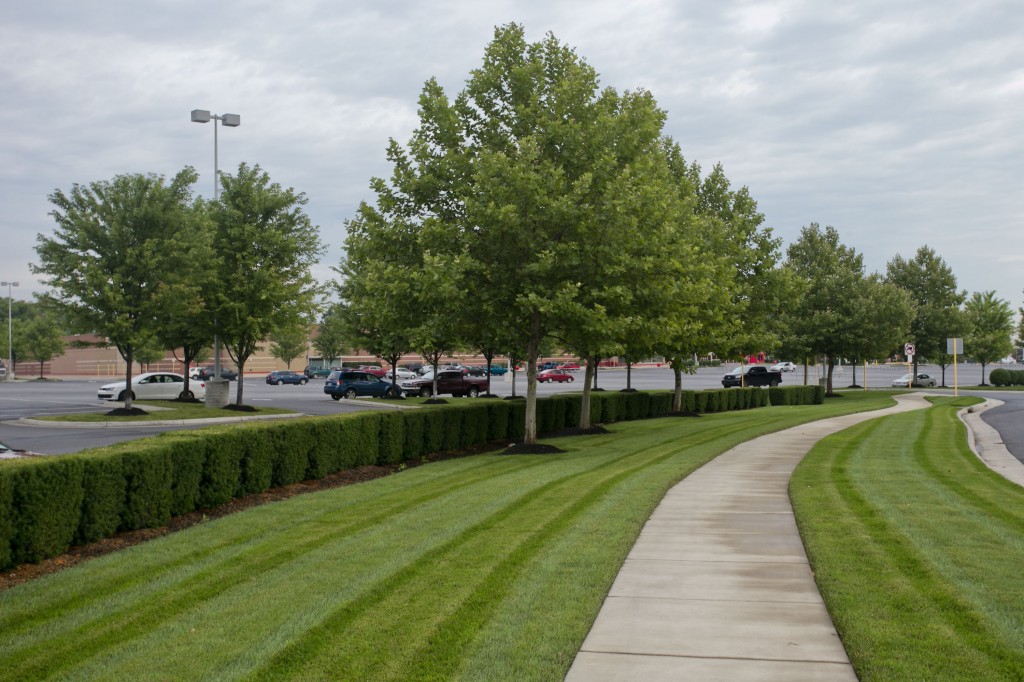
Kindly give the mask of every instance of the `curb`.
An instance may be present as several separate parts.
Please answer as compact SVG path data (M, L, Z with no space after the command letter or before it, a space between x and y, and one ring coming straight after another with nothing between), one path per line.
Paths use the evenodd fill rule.
M152 426L206 425L266 420L299 418L309 416L305 413L291 413L287 414L263 415L251 415L247 416L165 420L151 420L128 422L69 422L49 421L27 418L10 421L5 423L23 426L72 429L89 428L128 428Z

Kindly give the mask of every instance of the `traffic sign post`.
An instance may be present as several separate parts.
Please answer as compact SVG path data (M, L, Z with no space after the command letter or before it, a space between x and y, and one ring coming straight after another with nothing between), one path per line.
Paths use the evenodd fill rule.
M952 337L947 339L947 353L953 356L954 390L954 397L958 396L957 356L963 354L963 338Z

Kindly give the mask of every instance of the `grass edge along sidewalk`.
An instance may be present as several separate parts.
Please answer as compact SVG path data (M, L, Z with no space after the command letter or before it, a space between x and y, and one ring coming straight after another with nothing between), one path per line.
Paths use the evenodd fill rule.
M822 440L802 461L791 480L790 491L799 526L818 585L860 680L1016 680L1024 678L1024 586L1019 575L1024 556L1024 490L986 467L968 447L964 426L955 412L977 398L933 398L935 408L868 421Z
M886 406L887 395L832 400L821 406L794 406L715 414L693 419L667 418L611 425L611 434L555 440L565 454L517 457L482 455L435 463L364 484L302 496L219 519L0 593L0 668L16 679L62 676L83 679L123 676L142 678L173 668L184 678L233 678L332 677L346 679L560 679L566 672L638 532L668 488L719 453L749 438L823 417Z

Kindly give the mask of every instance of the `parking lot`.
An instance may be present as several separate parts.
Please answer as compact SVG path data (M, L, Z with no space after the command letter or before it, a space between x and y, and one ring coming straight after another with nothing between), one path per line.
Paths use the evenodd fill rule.
M106 428L25 426L17 423L19 419L48 415L108 411L113 405L96 400L96 392L101 384L111 382L110 376L92 379L69 378L53 381L20 381L0 383L0 441L14 448L49 454L61 454L150 435L164 431L197 428L172 425ZM312 415L327 415L367 409L394 409L387 401L364 399L335 401L322 392L323 379L314 379L306 386L294 385L273 386L266 384L262 375L247 375L244 380L244 402L251 405L283 408ZM632 369L631 386L639 390L672 389L674 375L667 366L646 366ZM721 388L720 378L731 366L720 368L701 368L696 375L683 375L683 387L689 389ZM492 378L491 393L504 396L526 395L525 373L519 372L513 385L512 374ZM868 367L867 384L871 388L888 387L893 379L906 372L903 366L883 366ZM603 369L598 372L597 388L614 391L626 388L627 376L625 369ZM538 395L543 396L563 392L581 392L584 372L574 372L575 382L538 384ZM960 367L959 378L961 386L977 385L980 379L980 366ZM835 373L835 387L842 388L853 382L851 367L841 367ZM784 385L804 383L802 369L784 375ZM857 367L857 383L864 386L864 370ZM942 379L937 367L921 368ZM947 384L952 386L952 371L947 369ZM237 384L231 383L231 399L233 403ZM812 371L809 381L813 383L817 377Z

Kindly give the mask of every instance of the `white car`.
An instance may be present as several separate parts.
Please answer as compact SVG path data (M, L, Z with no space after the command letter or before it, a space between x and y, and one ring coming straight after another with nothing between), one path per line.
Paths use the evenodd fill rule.
M770 371L791 372L797 371L797 366L793 362L787 361L779 362L775 364L770 367Z
M172 400L180 397L201 399L205 398L205 382L198 380L190 381L188 394L184 394L184 378L181 374L166 372L151 372L137 375L132 377L131 395L133 400ZM126 385L124 381L102 385L98 390L97 396L101 400L124 401L126 397Z

